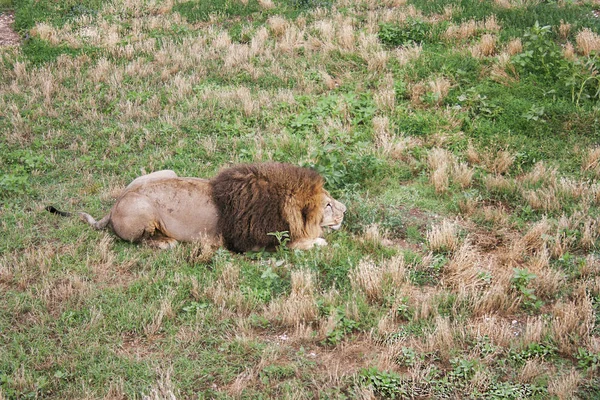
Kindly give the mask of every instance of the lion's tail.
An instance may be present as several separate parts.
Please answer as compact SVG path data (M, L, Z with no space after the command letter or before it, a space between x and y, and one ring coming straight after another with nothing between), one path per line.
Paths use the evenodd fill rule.
M101 220L97 221L90 215L86 213L80 211L79 215L81 220L87 223L95 229L97 230L101 230L105 228L109 224L110 220L110 213L105 216Z
M79 214L81 220L87 223L95 229L100 230L104 229L110 222L110 214L107 215L99 221L97 221L90 215L81 211ZM52 206L47 206L45 209L49 212L55 214L65 217L72 217L72 213L61 211Z
M46 206L45 208L48 212L62 216L66 217L70 217L71 215L71 214L67 212L61 211L52 206Z

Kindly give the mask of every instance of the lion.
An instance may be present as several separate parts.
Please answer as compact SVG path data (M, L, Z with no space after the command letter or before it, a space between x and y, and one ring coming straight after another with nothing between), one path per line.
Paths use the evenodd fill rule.
M273 233L286 232L289 236L288 248L305 250L328 244L322 237L323 228L340 229L347 207L332 197L324 188L324 179L316 171L284 163L270 162L253 164L243 164L224 169L211 179L180 177L172 170L157 171L137 178L124 189L107 215L98 221L85 212L79 213L81 219L99 231L109 226L119 238L132 242L143 242L162 249L173 247L179 242L205 241L222 245L234 252L256 251L261 249L274 250L279 244L279 238ZM62 215L69 215L49 206L48 211Z

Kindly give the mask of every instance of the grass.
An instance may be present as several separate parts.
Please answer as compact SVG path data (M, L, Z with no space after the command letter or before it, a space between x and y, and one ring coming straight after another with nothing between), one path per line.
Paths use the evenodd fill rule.
M593 399L599 397L600 297L598 249L600 206L598 36L600 27L591 2L340 0L336 1L228 0L178 2L85 0L61 2L15 1L0 4L15 11L15 28L26 38L20 47L0 48L0 370L0 398L276 398L349 397ZM58 218L43 211L47 204L100 216L108 211L120 189L141 173L169 168L184 176L210 177L228 163L279 160L314 168L323 175L332 194L349 206L342 231L327 233L329 247L302 252L282 249L274 253L234 254L193 243L162 252L121 241L110 232L95 232L75 219Z

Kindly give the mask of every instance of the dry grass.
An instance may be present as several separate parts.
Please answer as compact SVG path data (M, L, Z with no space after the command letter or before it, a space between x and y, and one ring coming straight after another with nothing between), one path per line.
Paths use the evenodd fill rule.
M422 52L422 46L419 44L413 44L396 50L396 57L400 65L405 65L417 59L421 56Z
M458 224L446 219L439 225L433 226L429 231L428 229L426 236L429 249L434 252L452 252L458 249L460 241Z
M518 378L519 382L526 384L530 384L532 383L541 377L547 374L549 368L546 363L537 358L533 358L526 361L521 370Z
M431 171L430 176L430 180L434 186L435 190L439 193L447 191L449 186L449 178L452 166L454 162L454 156L446 150L439 148L434 148L428 153L427 162Z
M581 164L582 171L594 171L597 176L600 171L600 147L594 147L587 150L583 157L582 162L582 166Z
M429 88L435 100L435 105L440 106L443 102L452 86L450 80L443 76L440 76L428 82Z
M514 183L512 180L500 175L487 175L483 177L483 182L487 190L494 192L503 192L505 193L514 191Z
M349 275L351 284L354 289L364 294L369 301L377 303L383 299L383 279L384 279L382 266L377 264L369 259L364 259L360 261L358 266Z
M558 397L559 400L566 400L573 399L575 393L582 378L579 372L573 369L571 369L568 373L564 373L558 376L551 380L548 385L548 392L552 395Z
M452 324L449 318L447 317L436 316L434 320L434 329L432 333L427 336L425 345L426 351L434 351L439 354L441 359L445 361L449 361L452 351L456 345L455 336L460 335L462 329L456 324Z
M577 346L589 342L591 330L594 323L594 310L591 300L582 288L573 300L569 301L561 301L555 304L552 311L553 318L552 325L552 331L553 337L559 350L566 354L571 354L577 350Z
M592 31L588 28L585 28L576 35L576 42L579 53L585 56L589 56L592 52L596 52L600 50L600 36Z
M463 40L471 38L483 32L498 32L501 28L496 19L495 15L492 15L483 21L477 21L472 19L464 22L459 25L450 24L443 35L448 39L458 39Z
M480 41L471 48L471 54L476 58L480 58L489 57L495 54L496 52L497 37L492 34L485 34L481 37Z
M489 171L496 174L503 174L507 173L515 161L515 157L507 151L500 151L496 153L490 153L485 156L485 164L488 170Z
M150 389L148 394L141 395L143 400L176 400L178 396L178 392L174 384L173 384L171 376L173 372L173 367L166 368L168 369L157 368L157 377L156 382Z
M314 276L312 272L299 270L291 273L291 294L286 298L280 298L271 302L265 312L266 318L275 321L280 321L285 326L292 327L296 327L298 332L303 332L302 336L310 336L310 332L306 332L307 324L316 320L318 316L318 310L314 290Z
M522 53L523 51L523 46L520 38L516 38L516 39L511 40L507 45L506 49L507 53L511 56Z
M454 287L461 293L472 293L477 289L488 285L485 281L481 279L483 273L488 272L485 257L483 257L469 241L466 239L454 253L444 270L445 279L444 282Z
M474 169L469 167L467 163L455 163L452 169L452 173L451 173L453 181L459 184L459 185L463 190L471 186L473 179L474 173L475 173Z

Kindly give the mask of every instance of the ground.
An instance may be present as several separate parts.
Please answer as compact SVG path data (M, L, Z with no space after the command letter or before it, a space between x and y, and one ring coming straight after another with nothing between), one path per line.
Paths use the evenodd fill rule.
M12 28L14 20L14 13L10 12L5 12L0 15L0 46L11 46L18 45L20 41L20 37Z

